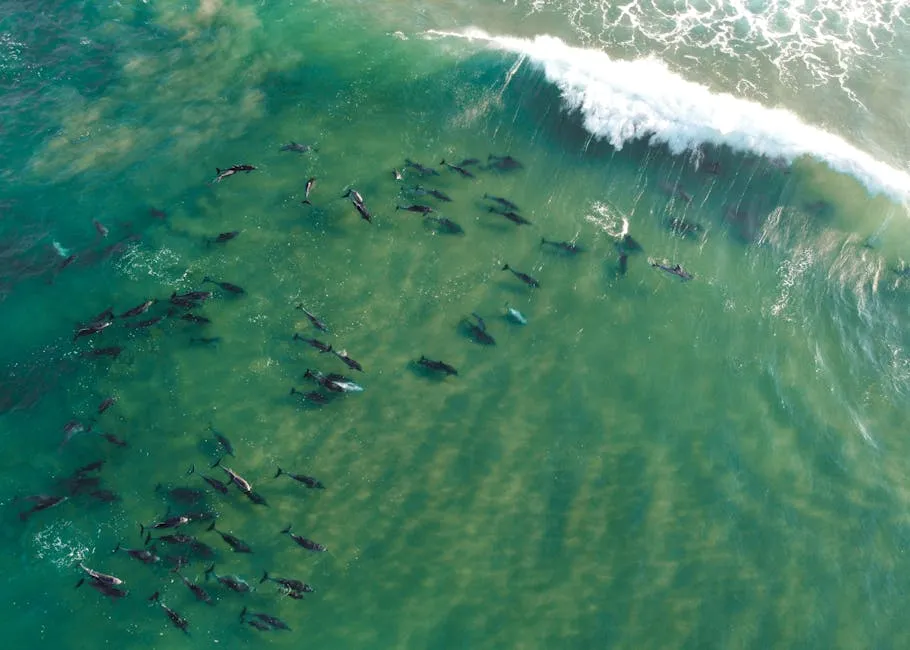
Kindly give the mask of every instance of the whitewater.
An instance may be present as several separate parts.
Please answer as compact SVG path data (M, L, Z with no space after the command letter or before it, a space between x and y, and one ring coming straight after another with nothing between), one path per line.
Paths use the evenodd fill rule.
M645 139L652 145L665 145L675 154L698 150L704 145L725 146L736 152L748 152L790 164L803 157L819 161L835 171L855 178L872 195L882 194L906 207L910 198L910 175L864 152L841 137L802 121L799 116L786 109L769 107L725 93L715 93L703 85L686 79L670 70L662 61L651 57L629 61L613 59L602 51L570 46L558 38L544 35L529 39L492 35L477 28L458 32L427 30L427 37L452 37L484 42L493 48L522 55L543 71L547 80L558 88L567 110L579 113L585 128L596 139L607 140L617 151L630 141Z

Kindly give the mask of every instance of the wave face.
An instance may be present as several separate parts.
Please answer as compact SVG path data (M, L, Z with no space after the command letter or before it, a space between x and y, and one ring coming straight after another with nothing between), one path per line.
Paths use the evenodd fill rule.
M715 93L705 86L685 79L670 70L659 60L647 58L632 61L614 60L601 51L572 47L557 38L542 35L533 39L493 36L478 30L469 30L461 33L430 31L429 35L452 36L483 41L496 48L526 56L532 63L542 68L547 80L558 87L568 110L580 112L584 126L595 138L607 140L616 150L633 140L646 139L652 144L664 144L675 154L697 150L703 145L725 146L737 152L749 152L790 163L804 156L820 161L835 171L853 176L872 194L883 194L904 205L910 200L910 175L876 159L838 136L803 122L796 114L783 109L774 109L724 93Z

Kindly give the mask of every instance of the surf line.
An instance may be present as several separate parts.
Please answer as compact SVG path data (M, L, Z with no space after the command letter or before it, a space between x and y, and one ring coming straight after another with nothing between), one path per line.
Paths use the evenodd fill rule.
M606 139L617 151L632 140L647 139L649 143L666 145L674 155L697 150L703 145L725 146L736 152L750 152L788 165L803 157L819 161L834 171L854 177L872 195L882 194L905 207L910 206L910 175L877 159L836 135L804 122L794 112L781 108L772 108L725 93L714 93L707 86L688 80L673 72L659 59L614 60L602 51L571 46L556 37L543 35L530 39L493 35L473 28L461 32L430 30L424 32L426 38L457 38L469 41L480 41L493 48L513 53L542 69L547 80L559 89L566 110L579 112L585 128L597 139Z

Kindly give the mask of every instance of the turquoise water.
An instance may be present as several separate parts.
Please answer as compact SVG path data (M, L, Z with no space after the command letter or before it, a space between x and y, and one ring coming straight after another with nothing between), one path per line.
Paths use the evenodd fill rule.
M899 18L873 30L877 51L856 27L817 58L777 59L758 36L739 60L697 38L678 44L656 38L648 25L617 25L582 3L300 4L275 6L211 0L197 4L63 4L45 13L11 2L0 23L2 114L0 261L4 329L2 406L4 533L0 540L7 637L15 647L238 647L250 644L331 648L899 648L909 643L904 616L908 441L902 428L910 387L910 341L904 333L908 215L890 180L906 168L908 126L898 103L908 16L902 5L881 5ZM630 139L619 150L591 126L600 94L574 113L530 40L506 48L436 33L471 28L528 39L544 32L626 61L650 54L690 82L792 112L896 170L873 177L837 172L814 150L783 163L757 149L703 145L698 156ZM142 546L138 525L201 508L218 512L218 527L250 544L252 555L234 553L200 522L179 529L214 547L214 559L194 558L181 574L206 586L217 605L199 604L164 563L149 568L111 549ZM99 335L72 340L76 327L112 305L116 314L157 297L147 316L166 315L168 295L197 289L216 292L197 313L213 321L200 327L172 317L140 330L116 322ZM236 457L226 459L270 505L209 491L201 505L170 503L155 486L206 488L196 473L219 458L209 425L231 438ZM105 459L101 486L122 498L107 504L80 494L21 523L22 495L66 495L60 480L95 459ZM342 372L365 388L320 407L303 405L289 389L312 390L304 371ZM510 153L524 169L463 178L436 163ZM123 579L129 596L114 602L77 583L80 562ZM395 208L424 202L465 228L462 236L437 235L419 215ZM258 581L263 572L307 581L316 591L297 601ZM346 350L367 372L350 372L339 360L291 339L295 332ZM485 193L510 198L532 225L519 227L486 210ZM241 608L281 617L293 630L261 633L239 620ZM458 324L473 311L483 316L497 345L478 346ZM203 576L213 561L216 573L245 577L255 591L236 595ZM627 230L644 248L620 274L616 241ZM455 365L458 377L427 376L412 364L422 355ZM148 598L154 592L190 622L185 637ZM276 466L317 477L327 488L314 491L275 474ZM312 554L278 533L288 524L329 551ZM586 252L570 257L540 247L540 238L579 242ZM649 258L680 264L695 277L686 283L649 266ZM417 183L446 192L452 203L400 193ZM367 224L342 193L357 188L375 219ZM674 217L703 227L696 237L681 237L666 226ZM406 157L438 169L440 177L420 178L403 167ZM258 168L211 184L216 170L234 163ZM541 281L533 290L500 269L507 263ZM318 332L295 306L303 303L327 323L330 333ZM205 275L244 287L240 297L201 282ZM122 345L117 359L81 357L86 350ZM62 445L67 421L95 425ZM506 303L528 317L524 327L505 320ZM317 145L307 154L279 150L290 141ZM241 233L225 245L206 242L229 230ZM115 434L130 446L114 446L97 433ZM100 416L97 405L113 394L117 402ZM312 176L311 207L299 203ZM787 137L818 144L798 129Z

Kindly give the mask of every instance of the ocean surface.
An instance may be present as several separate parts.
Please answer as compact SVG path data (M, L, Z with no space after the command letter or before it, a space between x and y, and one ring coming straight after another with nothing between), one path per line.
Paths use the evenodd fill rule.
M9 648L210 648L427 649L910 648L906 603L910 587L910 117L910 3L905 0L508 0L261 2L242 0L0 3L0 364L0 583ZM253 501L238 482L219 491L202 477L230 482L225 465L252 484ZM121 578L119 598L79 566ZM260 580L264 572L309 584L307 593ZM114 550L119 545L159 556L151 565ZM417 365L422 356L452 365L457 376ZM251 591L237 594L215 577L244 578ZM322 490L277 474L278 468L319 480ZM194 519L175 529L150 526L189 512ZM213 604L198 601L182 579L203 586ZM219 532L240 539L253 553L233 552ZM307 370L344 375L314 383ZM234 164L256 167L215 179ZM153 298L143 314L119 316ZM290 391L323 395L323 405Z

